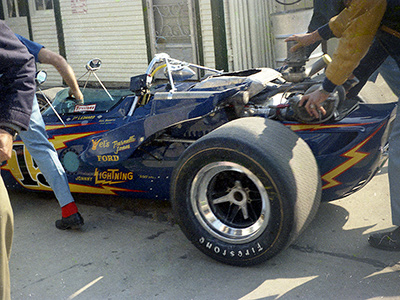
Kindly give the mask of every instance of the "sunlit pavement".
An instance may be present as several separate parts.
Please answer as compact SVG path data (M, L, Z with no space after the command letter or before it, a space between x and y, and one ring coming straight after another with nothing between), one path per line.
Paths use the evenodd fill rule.
M190 244L173 220L168 206L152 204L149 209L141 202L132 201L131 205L112 205L120 200L113 198L101 198L101 206L95 206L96 198L88 200L78 198L78 205L86 223L83 231L60 231L55 228L54 221L60 217L60 209L53 196L31 193L10 193L15 216L15 234L11 259L12 299L91 299L295 299L400 299L400 252L387 252L374 249L368 246L367 239L369 233L391 227L388 191L387 168L386 167L363 189L342 200L322 204L314 221L295 244L273 259L259 266L244 268L223 265L205 256Z
M290 248L266 263L255 267L241 268L224 265L214 261L195 249L171 220L164 221L154 216L154 211L147 211L147 216L138 216L135 212L78 203L86 222L85 229L81 231L59 231L54 226L54 220L59 216L60 210L55 200L40 194L10 193L15 215L15 235L11 260L12 290L12 299L278 299L366 299L383 297L388 299L400 297L400 252L384 252L369 247L367 243L368 233L390 227L387 175L385 167L364 189L343 200L322 204L315 219L300 239ZM162 207L163 216L169 216L168 208Z

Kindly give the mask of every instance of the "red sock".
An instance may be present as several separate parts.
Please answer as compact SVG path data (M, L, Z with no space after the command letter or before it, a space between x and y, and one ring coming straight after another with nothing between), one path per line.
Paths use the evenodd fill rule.
M62 210L62 217L65 218L66 218L78 212L78 209L75 203L76 202L72 202L66 205L61 208Z

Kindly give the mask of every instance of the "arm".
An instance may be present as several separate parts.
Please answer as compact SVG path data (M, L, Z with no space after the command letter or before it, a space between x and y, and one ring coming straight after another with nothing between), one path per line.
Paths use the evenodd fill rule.
M309 114L318 117L318 110L324 114L325 112L321 105L333 91L337 85L341 85L351 76L353 71L367 52L372 42L386 9L386 0L353 0L349 8L343 10L338 16L331 19L328 26L323 26L318 30L321 37L325 38L333 36L340 37L339 45L334 54L331 63L329 64L325 73L326 77L323 83L323 88L303 97L300 102L300 105L304 105Z
M329 29L333 35L340 38L338 46L326 71L326 75L327 79L324 83L324 89L329 92L332 92L336 85L342 85L352 73L367 52L372 42L386 9L386 0L354 0L349 8L344 10L336 17L332 18L329 24Z
M71 94L78 100L83 101L83 95L79 88L79 86L72 68L62 56L43 47L39 52L38 59L41 63L50 64L54 66L60 74L66 83L70 88L70 96Z
M299 48L311 45L317 42L322 40L322 38L319 33L318 30L313 31L313 32L305 34L296 34L291 36L286 39L285 38L285 42L290 41L297 41L297 44L293 46L289 51L294 52L298 50Z

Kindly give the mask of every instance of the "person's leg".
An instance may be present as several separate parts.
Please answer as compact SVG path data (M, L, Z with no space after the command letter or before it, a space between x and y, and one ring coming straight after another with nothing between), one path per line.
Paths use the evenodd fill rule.
M400 226L400 187L399 183L400 173L400 115L400 107L398 107L397 112L397 116L393 126L392 132L390 136L389 143L389 152L388 173L390 190L390 194L392 215L392 221L393 225Z
M398 105L397 116L394 122L391 134L389 140L389 155L388 172L390 192L390 197L392 220L392 224L397 226L395 229L387 232L384 232L371 235L368 240L371 246L384 250L395 251L400 251L400 186L398 183L398 179L400 175L400 108ZM378 30L377 38L380 44L391 57L395 60L396 64L400 67L400 44L399 39L392 35L385 32L379 32Z
M74 214L78 214L78 210L70 191L66 174L64 168L59 160L58 155L54 147L48 140L44 122L42 117L40 111L36 98L35 97L32 111L31 118L28 130L20 133L20 136L30 154L36 163L54 192L57 199L62 210L62 217L67 218ZM83 224L83 220L78 220L76 221Z
M388 172L389 178L391 203L392 217L392 221L393 225L400 226L400 191L398 181L400 173L400 110L398 107L397 116L393 126L389 141L389 167ZM400 67L400 39L389 33L382 31L378 31L377 38L382 46L392 58L399 69ZM400 79L397 79L398 82Z
M400 186L398 183L398 179L400 175L400 107L397 108L397 116L394 122L389 141L389 154L388 171L390 195L392 218L392 224L398 226L394 230L373 234L369 236L368 242L372 246L379 249L391 251L400 251Z
M2 179L0 175L0 299L10 299L10 283L9 264L9 260L11 252L11 248L13 236L13 214L9 199L8 194Z
M400 97L400 69L399 67L393 58L389 56L379 68L378 70L381 75L393 92L397 97Z

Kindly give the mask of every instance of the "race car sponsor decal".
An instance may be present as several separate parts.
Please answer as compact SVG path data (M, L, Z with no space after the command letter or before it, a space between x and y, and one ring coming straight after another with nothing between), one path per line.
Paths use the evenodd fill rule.
M91 149L95 151L96 150L98 149L96 148L108 148L110 146L110 142L106 140L100 139L92 139L92 147Z
M35 164L34 161L22 142L15 142L13 149L13 156L2 169L9 171L16 181L22 186L30 190L51 191L52 190L39 169ZM79 176L74 179L83 183L84 184L79 184L69 183L70 191L74 193L82 193L102 195L117 195L117 192L129 192L142 193L147 192L142 190L135 190L104 185L97 187L84 185L98 179L95 177ZM104 172L99 172L99 178L108 178L112 184L118 183L115 179L119 180L119 182L124 182L131 179L134 173L130 172L121 172L113 170L108 170ZM107 184L106 179L101 184Z
M96 118L96 116L75 116L71 119L69 120L72 121L81 121L92 120Z
M104 171L100 171L96 168L95 172L94 173L95 180L95 184L102 185L109 185L121 183L125 182L129 180L133 179L134 172L125 172L121 171L118 169L108 169Z
M250 247L246 249L239 250L235 250L223 248L222 247L215 244L211 241L208 241L205 237L201 236L198 240L198 243L216 254L221 255L225 257L233 257L244 258L254 256L264 251L264 247L259 243L254 244L256 245Z
M118 162L119 160L119 156L117 155L99 155L97 156L98 158L99 163L100 161L105 162Z
M83 176L77 176L75 179L75 181L89 182L93 181L94 178L93 177Z
M139 175L139 178L142 179L148 179L152 180L156 179L156 177L151 175Z
M133 135L128 138L129 139L118 141L110 141L106 139L101 138L97 139L92 139L91 141L92 143L91 150L95 151L99 149L107 149L112 148L112 150L114 154L118 154L120 151L127 150L131 148L130 144L135 142L137 138ZM115 160L115 156L105 155L97 155L98 159L98 161L117 161Z
M115 122L117 120L115 119L101 119L103 120L99 120L99 123L111 124Z
M82 112L95 111L96 105L97 104L92 104L88 105L76 105L74 109L74 112Z
M125 150L130 149L130 143L132 143L136 141L136 140L135 136L130 136L127 140L117 141L113 141L113 145L114 153L117 154L118 154L118 152Z

